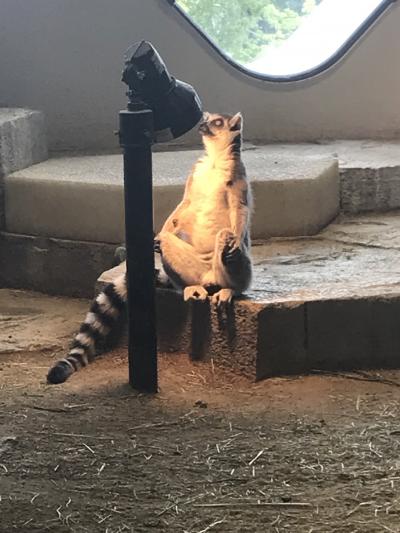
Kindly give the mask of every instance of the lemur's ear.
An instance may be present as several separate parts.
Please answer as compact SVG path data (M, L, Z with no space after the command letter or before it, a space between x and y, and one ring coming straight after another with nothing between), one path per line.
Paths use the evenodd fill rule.
M242 114L239 112L235 114L229 121L230 130L233 131L240 131L242 128L242 123L243 121Z

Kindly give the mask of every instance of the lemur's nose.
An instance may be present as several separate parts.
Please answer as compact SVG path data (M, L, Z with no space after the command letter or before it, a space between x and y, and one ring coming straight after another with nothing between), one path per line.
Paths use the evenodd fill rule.
M209 127L207 122L201 122L198 129L201 134L206 135L211 135L212 133Z
M200 123L198 128L200 132L204 133L208 130L208 126L206 122L202 122Z

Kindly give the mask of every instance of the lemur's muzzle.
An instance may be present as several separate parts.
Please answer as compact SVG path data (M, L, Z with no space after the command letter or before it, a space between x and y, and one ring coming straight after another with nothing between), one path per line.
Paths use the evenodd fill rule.
M213 135L207 123L208 122L202 122L202 124L201 122L198 129L199 131L202 135Z

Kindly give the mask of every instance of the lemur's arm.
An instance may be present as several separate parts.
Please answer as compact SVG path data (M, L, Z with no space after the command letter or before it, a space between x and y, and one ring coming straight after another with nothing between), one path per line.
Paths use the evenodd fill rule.
M237 239L237 245L240 246L248 230L250 209L249 204L249 191L247 181L244 179L237 179L229 186L228 193L228 201L230 212L231 229Z
M184 194L182 200L174 210L169 216L165 222L160 232L160 233L165 232L169 232L173 233L177 223L177 219L178 219L181 212L189 206L190 202L190 194L193 178L191 173L186 182Z

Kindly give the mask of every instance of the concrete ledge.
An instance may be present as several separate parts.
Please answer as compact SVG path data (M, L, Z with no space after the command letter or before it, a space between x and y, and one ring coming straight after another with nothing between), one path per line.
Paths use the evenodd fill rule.
M280 144L265 146L248 146L243 155L254 188L256 209L253 221L253 238L258 239L281 236L312 235L318 232L336 216L340 207L344 212L353 213L372 211L386 211L400 207L400 141L338 141L325 144ZM119 243L124 240L122 176L122 159L120 155L98 155L55 158L10 175L5 179L6 197L6 229L10 232L78 240ZM154 180L155 226L157 231L180 199L186 177L201 152L197 150L174 152L155 152L154 157Z
M44 116L41 112L23 109L11 108L0 108L0 229L4 229L5 225L5 189L4 176L15 171L29 166L44 160L48 158L44 120Z
M46 160L48 156L44 116L42 112L27 109L11 108L0 108L0 175L4 176L13 172Z
M336 157L339 163L341 208L343 212L353 214L374 211L382 212L400 208L400 140L392 140L377 141L371 140L338 140L338 141L315 144L277 144L266 147L269 153L274 154L276 159L284 158L289 155L306 158L314 156Z
M255 275L253 286L245 298L236 301L228 313L218 312L207 304L186 304L179 293L162 289L157 290L159 350L186 352L194 359L212 358L215 364L256 380L271 376L305 372L316 369L330 370L362 368L399 367L400 335L398 320L400 313L400 273L398 267L400 247L400 213L339 220L315 238L278 241L253 248ZM102 274L98 281L97 290L125 270L124 264Z
M10 232L87 241L119 243L124 241L124 223L122 178L123 172L121 155L91 156L53 159L6 177L6 229ZM258 239L274 236L285 236L314 234L324 227L336 216L339 210L339 179L336 159L326 156L299 157L287 155L279 160L263 146L243 152L248 172L253 183L256 207L252 230L253 238ZM181 199L186 176L201 152L196 151L154 153L154 202L155 229L159 229L166 218Z
M107 244L63 240L51 238L12 234L0 231L0 287L5 287L36 290L44 293L92 298L96 279L103 270L112 266L115 246Z
M265 239L271 237L305 236L316 234L335 218L339 211L339 184L337 179L338 171L337 163L329 160L301 160L294 158L277 162L277 176L268 178L264 181L254 181L252 185L255 199L255 214L253 218L252 231L253 239ZM264 166L268 169L268 160Z
M235 305L228 314L222 315L207 303L190 305L184 302L181 294L173 290L165 289L157 289L156 299L157 313L158 347L161 352L187 352L194 360L214 359L215 363L239 372L252 378L256 378L255 370L258 358L257 342L259 326L258 322L259 304L246 299ZM102 290L104 286L125 271L125 263L103 273L99 278L96 284L96 293ZM126 345L127 337L122 338L122 345Z
M374 211L389 211L400 207L400 164L393 166L378 166L367 168L351 168L353 169L342 168L340 173L342 194L341 197L341 207L344 212L353 214Z

